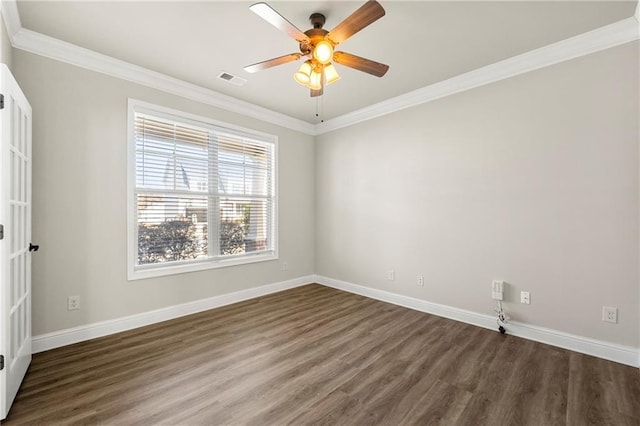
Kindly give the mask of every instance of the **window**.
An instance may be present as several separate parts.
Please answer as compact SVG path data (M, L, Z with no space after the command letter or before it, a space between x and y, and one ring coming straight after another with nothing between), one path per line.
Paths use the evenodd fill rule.
M135 279L275 259L276 255L276 190L275 186L276 164L276 137L223 124L207 119L137 101L129 100L129 242L129 279Z

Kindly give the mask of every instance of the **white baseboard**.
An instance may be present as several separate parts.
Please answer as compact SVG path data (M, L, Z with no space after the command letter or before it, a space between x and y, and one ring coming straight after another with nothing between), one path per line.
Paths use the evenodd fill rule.
M640 368L640 349L592 339L555 330L516 322L509 322L506 333L519 337L586 354ZM323 285L401 306L497 331L497 326L495 317L402 295L359 285L322 276L316 274L315 282Z
M308 284L315 283L427 313L494 330L497 328L495 317L402 295L317 275L310 275L286 281L260 286L231 293L120 318L72 328L33 337L32 342L33 353L40 352L156 323L266 295ZM640 367L640 349L587 338L551 329L510 321L508 325L508 334L636 367Z
M308 284L314 283L315 276L305 276L299 278L271 284L264 285L209 298L167 307L147 312L72 328L32 337L32 351L36 353L128 330L200 312L254 298Z

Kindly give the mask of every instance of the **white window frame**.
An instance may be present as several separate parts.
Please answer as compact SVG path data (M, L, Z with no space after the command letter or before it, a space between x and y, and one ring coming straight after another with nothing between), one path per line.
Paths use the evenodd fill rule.
M134 99L128 99L127 181L127 280L134 280L185 273L190 272L269 261L278 259L278 138L274 135L253 130L165 107ZM273 249L266 252L202 260L191 260L164 264L160 263L144 265L137 265L138 250L137 225L137 206L135 193L136 185L136 158L135 113L142 113L214 130L248 134L266 142L273 143L274 148L273 181L274 186L273 201L273 214L271 220L271 238ZM209 240L214 245L215 241Z

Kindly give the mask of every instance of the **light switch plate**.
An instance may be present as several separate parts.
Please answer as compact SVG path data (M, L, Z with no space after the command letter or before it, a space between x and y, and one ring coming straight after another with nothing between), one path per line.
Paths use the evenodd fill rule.
M503 296L504 286L504 281L500 280L493 280L492 283L492 298L495 300L503 300L504 294Z

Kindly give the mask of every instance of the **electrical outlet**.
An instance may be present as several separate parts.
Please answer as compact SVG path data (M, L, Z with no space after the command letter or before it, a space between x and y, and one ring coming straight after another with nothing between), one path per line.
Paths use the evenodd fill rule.
M417 275L417 285L421 287L425 286L424 285L424 276L419 275L418 277Z
M288 266L287 262L282 262L282 263L281 267L282 271L286 271L288 270Z
M72 310L76 310L80 309L80 296L75 295L77 296L69 296L68 299L68 304L67 308L69 311Z
M521 295L520 302L522 304L530 304L530 292L525 291L521 291Z
M602 321L614 323L617 323L617 308L613 307L602 306Z
M387 280L394 281L395 279L395 271L393 270L388 270L387 273Z

